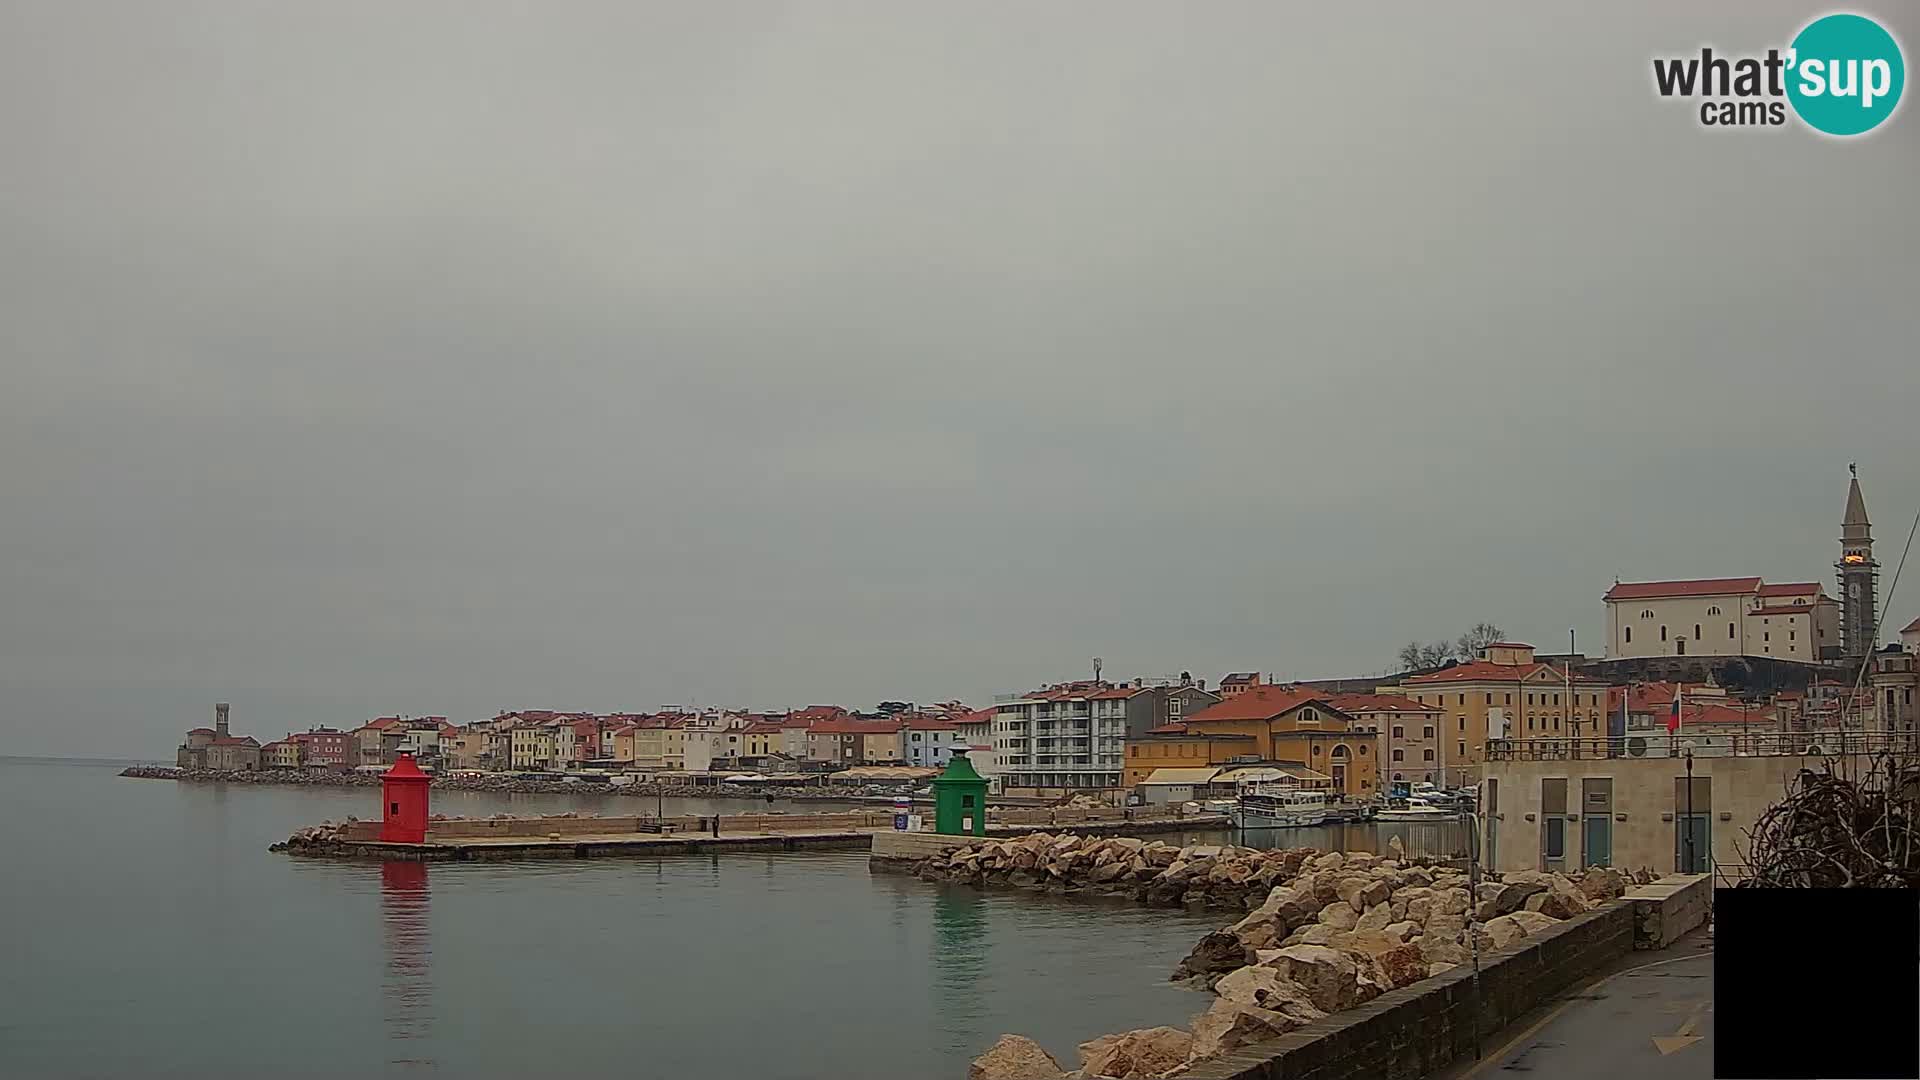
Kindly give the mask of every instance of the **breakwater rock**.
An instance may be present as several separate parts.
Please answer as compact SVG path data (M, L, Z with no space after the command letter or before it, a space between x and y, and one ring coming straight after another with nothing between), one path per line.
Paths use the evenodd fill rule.
M1295 876L1303 863L1318 853L1311 849L1276 851L1217 845L1175 845L1132 837L1096 837L1040 832L1005 839L988 839L916 862L912 872L926 880L972 884L979 887L1027 888L1059 894L1124 897L1155 906L1179 906L1244 911L1261 903L1275 883Z
M309 855L325 855L338 853L346 841L346 825L328 822L321 825L302 828L293 833L287 841L270 845L269 851Z
M1183 870L1204 862L1200 877L1210 883L1218 870L1223 884L1244 871L1220 871L1224 865L1258 866L1254 873L1280 872L1258 891L1243 919L1203 937L1170 977L1210 991L1211 999L1189 1029L1157 1028L1109 1035L1081 1045L1079 1070L1046 1072L1031 1056L1020 1057L1023 1078L1174 1077L1201 1060L1278 1036L1470 961L1476 945L1482 953L1500 949L1619 896L1640 876L1598 867L1574 878L1555 873L1517 872L1470 881L1465 871L1448 866L1358 854L1179 848ZM1007 1038L975 1062L972 1080L1011 1080Z
M529 779L520 775L483 773L455 776L435 776L431 785L434 789L520 794L551 794L720 799L729 798L757 800L775 799L841 801L896 794L896 788L865 784L837 784L829 790L816 785L724 784L700 786L650 783L616 785L565 779ZM188 782L335 787L378 787L382 781L378 773L316 769L285 769L233 771L188 769L154 766L135 766L122 770L120 776Z

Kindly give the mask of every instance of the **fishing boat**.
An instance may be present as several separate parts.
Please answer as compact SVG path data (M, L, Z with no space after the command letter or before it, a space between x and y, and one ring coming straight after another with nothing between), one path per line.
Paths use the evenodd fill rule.
M1236 823L1243 828L1286 827L1302 827L1324 824L1333 817L1334 812L1325 792L1291 787L1283 788L1254 784L1242 789L1237 800Z

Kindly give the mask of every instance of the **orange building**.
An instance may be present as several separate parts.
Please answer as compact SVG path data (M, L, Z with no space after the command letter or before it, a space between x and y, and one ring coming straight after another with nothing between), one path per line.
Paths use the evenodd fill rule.
M1188 733L1180 722L1153 729L1141 736L1128 740L1123 770L1123 785L1130 790L1145 782L1155 770L1163 768L1191 768L1223 765L1238 757L1257 757L1255 738L1250 735Z
M1328 694L1260 684L1193 714L1176 726L1182 741L1197 736L1235 736L1235 743L1205 743L1209 747L1234 748L1228 757L1251 756L1263 761L1296 764L1332 777L1334 793L1356 798L1371 798L1379 791L1376 737L1355 727L1356 718L1330 704ZM1184 765L1219 764L1189 757ZM1171 741L1170 746L1184 745L1181 741Z

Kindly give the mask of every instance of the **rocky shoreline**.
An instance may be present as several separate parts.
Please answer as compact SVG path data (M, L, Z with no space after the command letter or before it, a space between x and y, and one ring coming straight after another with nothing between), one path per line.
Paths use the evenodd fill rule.
M923 879L988 887L1032 888L1052 893L1127 897L1143 904L1244 911L1239 922L1204 936L1171 976L1212 995L1189 1029L1166 1026L1108 1035L1080 1045L1080 1067L1069 1072L1031 1039L1006 1034L971 1066L969 1080L1078 1080L1175 1077L1199 1061L1282 1034L1470 961L1474 949L1493 951L1619 897L1630 884L1654 875L1595 868L1578 877L1532 872L1489 875L1475 886L1461 868L1431 862L1298 849L1280 851L1204 845L1175 847L1155 841L1040 834L978 843L923 860L915 869Z
M718 784L701 786L643 783L620 786L560 780L530 780L506 774L482 774L470 776L435 776L431 786L436 789L513 794L549 794L757 800L777 799L840 802L895 794L894 789L875 785L843 784L829 790L816 786ZM156 766L132 766L119 773L124 777L171 780L185 782L330 787L379 787L381 780L379 774L314 770L225 771L184 769Z

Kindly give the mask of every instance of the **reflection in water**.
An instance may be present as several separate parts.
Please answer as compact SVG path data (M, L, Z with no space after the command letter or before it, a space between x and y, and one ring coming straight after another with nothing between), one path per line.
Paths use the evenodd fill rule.
M381 876L383 924L387 951L387 970L383 987L388 1038L398 1042L429 1037L432 1015L431 949L428 924L429 894L426 863L419 861L390 861L382 863ZM395 1058L393 1063L431 1066L433 1061L405 1056Z
M947 1019L947 1031L970 1032L985 1013L980 985L987 966L987 927L986 898L974 889L938 886L932 907L933 937L932 962L934 1007Z

